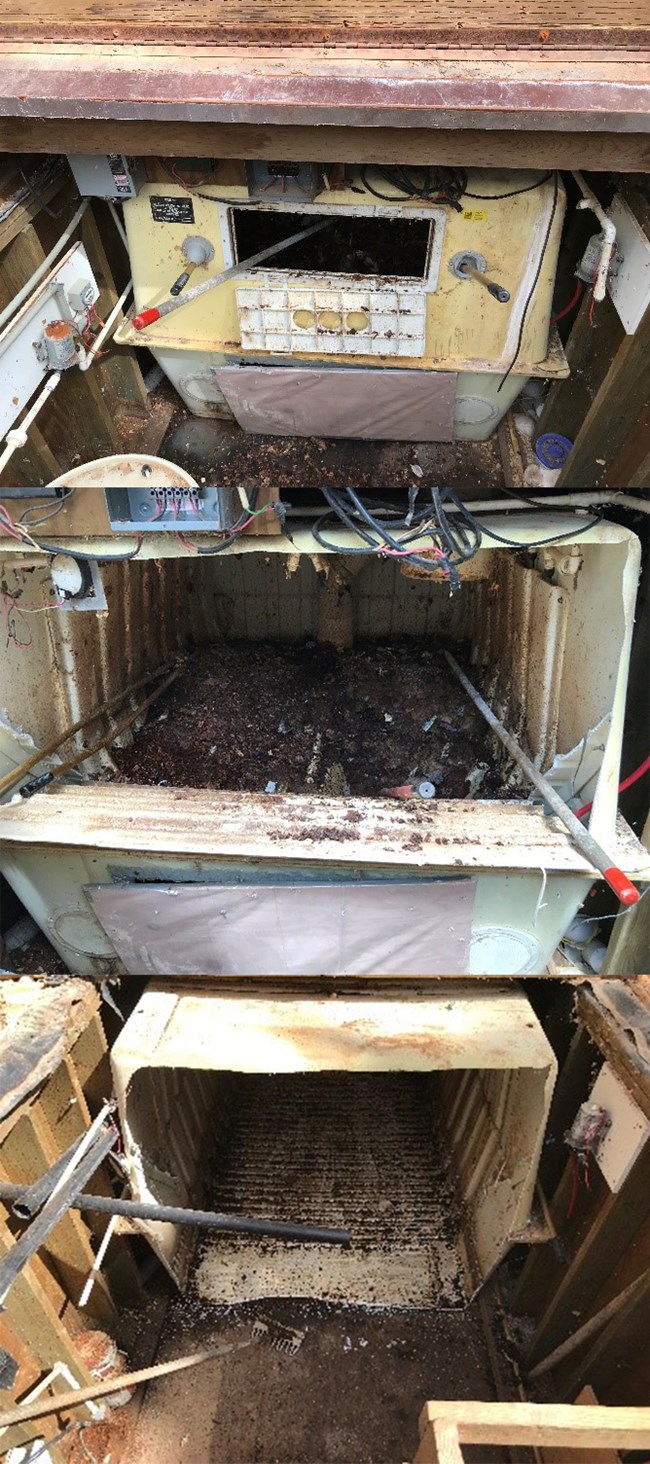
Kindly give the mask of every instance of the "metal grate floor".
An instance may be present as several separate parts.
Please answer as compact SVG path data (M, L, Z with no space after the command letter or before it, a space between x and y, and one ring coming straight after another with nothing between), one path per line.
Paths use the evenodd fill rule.
M312 1298L369 1305L456 1308L465 1303L462 1251L462 1223L440 1116L436 1109L436 1077L428 1074L326 1072L294 1075L244 1075L230 1078L217 1140L211 1204L221 1211L350 1228L353 1240L350 1249L221 1235L201 1240L191 1281L194 1291L205 1301L228 1304L267 1297Z

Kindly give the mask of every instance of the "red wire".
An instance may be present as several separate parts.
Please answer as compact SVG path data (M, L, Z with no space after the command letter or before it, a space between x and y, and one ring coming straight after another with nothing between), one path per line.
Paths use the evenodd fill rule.
M574 309L581 297L584 287L582 280L578 279L575 291L569 303L561 310L551 317L551 323L557 323L570 313Z
M571 1154L572 1181L572 1185L569 1203L567 1209L567 1220L571 1219L575 1210L578 1195L579 1181L579 1163L577 1154L574 1149Z
M198 547L190 543L183 535L180 531L175 531L175 536L183 545L187 549L194 554L198 554Z
M647 772L650 768L650 758L648 756L640 766L618 785L618 793L621 793L631 786ZM580 808L576 811L575 815L578 819L590 811L593 806L593 800Z

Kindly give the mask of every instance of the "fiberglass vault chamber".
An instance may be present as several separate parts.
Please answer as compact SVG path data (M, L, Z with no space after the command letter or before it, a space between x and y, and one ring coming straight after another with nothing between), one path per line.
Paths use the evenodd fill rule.
M12 796L0 806L1 870L71 970L83 973L335 975L541 974L597 874L506 763L508 798L440 795L428 802L326 792L266 792L265 764L255 788L202 786L202 751L189 742L179 787L154 768L150 782L133 786L106 753L30 797ZM14 767L35 747L192 647L211 648L214 677L212 714L232 704L237 682L219 684L219 648L237 643L244 664L249 646L327 641L352 646L407 637L423 647L449 646L468 658L487 698L564 795L593 805L590 829L631 878L647 878L647 856L617 814L620 750L639 557L637 537L614 523L594 523L572 541L575 518L557 513L544 517L544 537L559 540L544 549L526 548L541 536L538 516L509 516L507 535L519 548L483 547L461 570L460 589L452 596L440 572L407 573L394 561L372 560L351 577L341 556L318 553L308 530L294 529L291 545L282 537L249 538L215 558L189 557L173 536L146 537L137 560L100 565L106 609L75 614L57 609L29 617L30 649L10 638L2 658L0 758L2 770ZM4 575L8 596L47 600L48 570L40 558L16 544L5 552ZM76 747L93 746L107 725L102 719L86 728ZM97 554L115 552L115 539L92 540ZM232 726L226 736L246 740L246 722ZM387 721L406 715L397 696ZM504 518L484 519L502 533Z
M258 993L244 997L208 989L172 990L161 981L149 985L113 1047L112 1064L132 1195L144 1203L209 1208L223 1213L349 1228L350 1249L220 1233L201 1243L189 1226L147 1221L137 1222L179 1286L211 1302L231 1304L267 1296L300 1296L374 1304L463 1306L513 1244L534 1237L531 1216L535 1179L556 1073L555 1057L525 995L502 986L485 989L432 984L424 994L410 988L408 998L340 992L338 999Z

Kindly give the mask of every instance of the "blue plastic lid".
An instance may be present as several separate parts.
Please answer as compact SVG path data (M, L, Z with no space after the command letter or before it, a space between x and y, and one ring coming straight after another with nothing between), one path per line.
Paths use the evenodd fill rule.
M573 446L571 440L561 434L549 432L543 434L538 438L534 448L535 454L539 462L544 466L550 469L557 469L562 467L566 461Z

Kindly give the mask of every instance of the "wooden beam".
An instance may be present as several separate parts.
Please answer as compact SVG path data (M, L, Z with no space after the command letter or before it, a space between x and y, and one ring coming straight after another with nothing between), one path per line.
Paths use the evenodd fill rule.
M636 428L639 418L650 400L650 306L634 336L625 335L583 421L566 464L557 482L557 488L601 487L606 484L611 464Z
M4 250L38 215L42 209L43 202L48 203L57 198L67 184L72 195L72 192L68 171L60 171L38 190L38 196L29 197L15 207L0 224L0 251ZM33 151L17 146L6 149L10 152ZM22 190L22 181L17 177L16 194ZM40 147L32 150L41 153ZM0 142L0 147L4 148L4 144ZM57 153L60 149L51 149ZM62 202L59 198L57 206Z
M620 1259L635 1233L650 1211L650 1146L646 1144L618 1194L608 1193L582 1233L575 1253L566 1263L537 1326L526 1360L528 1366L532 1366L557 1346L568 1334L578 1318L586 1314L610 1272Z
M99 372L110 384L117 400L128 404L129 408L145 418L149 415L149 400L135 350L131 347L122 347L97 364ZM82 223L82 239L100 290L99 302L97 307L100 317L106 318L118 302L119 295L92 204L86 211ZM124 312L120 311L116 319L116 327L124 320Z
M541 1449L540 1454L542 1464L620 1464L620 1455L614 1450L599 1451L597 1460L595 1460L591 1448L583 1449L572 1447L553 1446L547 1449ZM586 1404L597 1405L598 1401L592 1388L586 1386L574 1401L576 1405Z
M28 430L28 440L25 446L16 451L0 478L0 486L19 486L23 484L27 487L48 485L60 475L62 470L58 461L42 434L35 421Z
M439 164L507 168L581 168L589 171L650 172L650 138L647 133L619 133L485 130L367 127L261 125L200 122L129 121L23 117L19 119L1 117L0 122L0 149L7 151L62 153L71 152L120 153L139 156L304 160L318 162Z
M610 1448L641 1449L650 1446L650 1407L633 1408L586 1405L450 1401L433 1400L425 1404L421 1425L421 1433L437 1420L455 1424L461 1444L486 1444L521 1446L550 1446L559 1443L596 1450Z
M569 378L551 383L536 431L536 438L549 431L563 435L575 443L583 423L606 376L616 352L625 340L625 331L609 296L599 305L591 323L591 292L586 291L566 344L566 355L570 370ZM593 486L585 481L581 486Z

